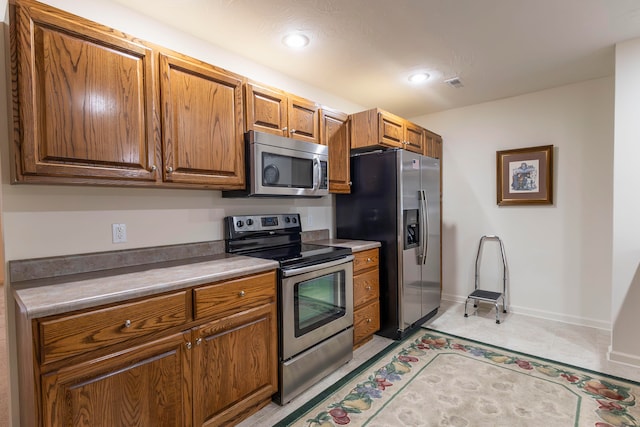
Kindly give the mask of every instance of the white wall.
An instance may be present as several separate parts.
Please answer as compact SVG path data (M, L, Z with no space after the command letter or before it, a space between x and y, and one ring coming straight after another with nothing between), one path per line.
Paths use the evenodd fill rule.
M463 302L473 289L475 259L480 237L486 234L496 234L503 239L508 265L510 311L610 329L612 220L613 134L613 78L604 78L412 119L444 137L443 172L443 298ZM554 201L553 206L516 206L498 207L496 203L496 151L552 144L555 148ZM486 245L481 264L481 287L500 289L501 267L497 260L497 246Z
M7 104L0 101L0 171L2 178L2 216L6 261L20 259L116 250L223 239L222 218L228 214L296 212L301 213L303 230L329 229L333 234L333 196L313 199L222 199L220 191L204 190L181 190L68 186L10 185L9 149L10 139ZM348 113L366 109L336 95L319 90L195 38L162 25L119 4L104 0L79 1L75 0L44 0L42 2L125 32L140 38L191 56L253 79ZM127 224L128 243L111 244L111 226L114 222ZM8 99L6 70L0 66L0 99ZM15 372L15 336L8 339L11 371ZM18 425L18 399L12 399L12 425ZM4 43L0 43L0 58L8 60L8 50ZM0 346L0 367L5 365L5 346ZM7 320L10 325L14 306L8 305ZM0 13L7 9L8 0L0 0ZM12 395L16 396L16 385L13 377ZM0 321L0 334L4 335L4 324ZM9 19L3 13L5 25ZM0 388L5 386L0 376ZM6 421L0 418L0 426Z
M3 217L7 260L133 248L222 239L222 220L223 216L244 213L272 213L286 211L301 212L304 230L333 228L332 208L333 198L285 200L242 200L222 199L220 191L202 190L184 190L16 185L9 185L9 133L5 121L0 121L2 172ZM306 85L190 36L162 25L119 4L104 0L81 2L74 0L50 0L44 2L56 7L121 30L140 38L178 51L246 76L346 112L350 113L364 108L336 96ZM111 244L111 223L123 223L127 225L128 242L123 244ZM0 116L7 117L3 102L0 108ZM0 6L6 7L7 0L0 0Z
M638 165L640 158L640 127L639 112L640 86L640 38L616 45L615 130L613 224L612 316L614 324L611 350L609 356L611 360L634 364L640 367L640 341L638 337L638 310L640 306L640 180Z

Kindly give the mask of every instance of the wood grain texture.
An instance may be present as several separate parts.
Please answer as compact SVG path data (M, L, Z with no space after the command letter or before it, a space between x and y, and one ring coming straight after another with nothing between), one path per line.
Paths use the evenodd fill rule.
M221 425L244 418L250 413L247 409L258 405L277 391L277 317L275 301L205 324L197 329L198 343L195 348L193 358L194 382L194 424L199 425Z
M405 135L404 139L406 143L405 145L405 149L419 154L423 154L425 147L425 129L408 121L405 121Z
M237 189L245 187L243 118L242 103L242 77L226 72L188 57L161 53L160 58L163 137L164 168L163 172L165 181L209 184L212 188Z
M426 141L424 154L430 157L441 159L442 153L442 142L443 140L441 136L435 133L425 129L425 137Z
M379 143L389 147L404 148L404 126L405 120L386 112L380 112L378 120L379 132Z
M46 318L38 321L40 335L41 363L45 364L81 353L85 352L149 334L182 324L188 321L187 291L181 291L176 293L146 299L139 301L106 308L90 310L71 315L58 316L53 318ZM128 320L129 326L125 325Z
M287 98L285 93L276 89L263 86L253 83L247 83L245 87L245 106L246 130L255 130L275 134L281 136L286 136L287 118Z
M378 248L375 248L367 250L354 253L353 267L354 265L354 275L358 274L368 269L374 268L378 268L379 262L379 253Z
M379 299L379 269L375 269L354 276L354 293L353 297L354 307L359 307L371 301Z
M320 143L320 136L319 129L320 117L319 106L315 102L289 94L288 97L288 136L295 139L315 143Z
M329 151L329 191L332 193L350 193L351 186L350 169L350 136L348 115L344 113L326 108L322 108L321 113L320 144L328 145Z
M358 344L362 340L367 338L380 329L380 310L379 301L376 300L354 311L354 344Z
M83 178L155 181L158 177L149 170L159 146L155 133L157 100L155 95L154 54L151 49L122 34L39 3L25 0L16 3L14 32L16 40L15 99L20 127L18 169L21 174Z
M198 320L209 317L226 315L240 309L245 309L276 301L276 275L275 271L268 272L205 286L194 289L194 319Z
M96 427L127 426L165 426L169 427L189 425L189 395L190 373L189 352L186 344L189 340L190 332L170 336L127 351L77 365L69 366L43 376L44 427L88 425Z

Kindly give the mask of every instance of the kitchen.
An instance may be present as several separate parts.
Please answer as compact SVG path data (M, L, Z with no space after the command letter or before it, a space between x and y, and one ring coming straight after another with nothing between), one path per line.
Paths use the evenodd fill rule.
M632 170L633 146L619 129L632 133L635 126L617 115L635 108L614 92L612 75L493 103L412 119L444 135L444 255L445 297L458 301L469 292L472 276L470 270L478 237L491 231L504 236L510 263L529 257L534 263L510 264L513 282L512 303L524 313L611 329L620 334L621 344L633 329L633 307L639 296L629 282L629 260L615 256L638 248L616 236L633 235L636 229L633 220L637 207L631 182L622 178ZM223 199L218 191L57 186L9 186L9 159L6 143L2 148L3 197L2 201L6 260L21 259L223 239L223 218L227 215L282 212L282 200ZM62 1L51 4L248 76L348 112L362 111L363 107L277 73L222 50L107 1L100 8ZM558 173L558 203L554 208L518 210L519 218L513 219L513 211L495 208L493 159L495 151L506 147L535 144L544 128L545 138L561 149ZM287 200L287 209L301 214L303 230L333 229L333 199L329 198ZM631 42L620 47L615 82L628 89L633 87L635 45ZM111 241L111 226L114 222L127 224L127 243L115 245ZM615 194L629 192L629 197L614 200L610 193L615 179ZM623 354L640 355L638 349L622 347ZM615 222L615 233L599 224ZM536 292L556 295L550 299L536 297ZM527 231L519 226L523 220L529 225ZM614 103L616 137L614 154Z

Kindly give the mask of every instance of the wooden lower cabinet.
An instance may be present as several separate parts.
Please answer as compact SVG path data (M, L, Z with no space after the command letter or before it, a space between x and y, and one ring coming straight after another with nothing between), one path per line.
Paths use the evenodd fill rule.
M194 333L197 337L193 356L194 386L194 425L216 426L228 423L253 412L268 403L278 387L277 370L272 368L277 365L277 348L275 339L277 316L275 303L271 303L211 322L198 328Z
M156 427L233 425L269 403L278 386L276 286L276 272L272 271L200 286L177 292L28 321L19 313L17 321L26 326L32 321L31 335L27 332L18 335L21 405L21 425L54 427L61 426L142 426ZM45 343L65 343L55 357L44 355ZM60 342L58 324L77 331ZM194 315L194 306L199 307L199 315ZM71 336L76 336L76 344L71 343Z
M43 412L43 425L48 427L85 425L94 427L129 426L190 426L190 385L191 380L188 345L190 332L177 334L120 352L62 368L42 376Z
M379 283L379 250L376 248L354 253L354 349L369 341L374 333L380 329Z

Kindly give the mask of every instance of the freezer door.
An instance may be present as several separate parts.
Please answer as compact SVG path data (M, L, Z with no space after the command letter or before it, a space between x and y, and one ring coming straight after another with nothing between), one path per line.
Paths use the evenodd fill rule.
M403 331L420 319L422 315L422 266L420 262L423 247L422 234L423 230L420 225L421 167L422 156L403 150L399 150L401 198L400 209L398 217L402 223L399 227L401 234L399 241L399 252L403 253L400 258L399 273L399 290L401 297L399 301L399 307L401 323L398 328Z
M422 299L421 315L425 316L440 306L440 260L441 256L440 249L440 160L423 156L421 166L421 186L423 198L421 209L424 211L423 220L426 224L422 234L426 240L421 267L421 294Z

